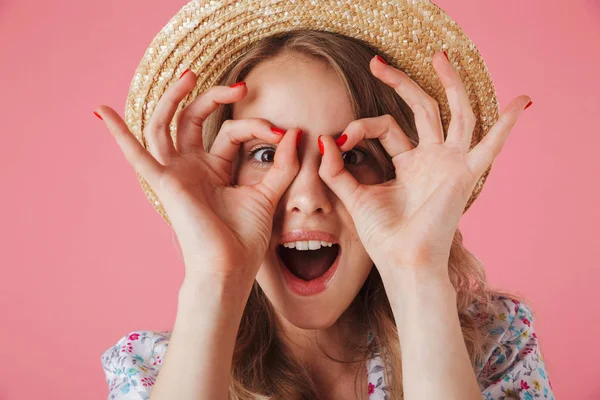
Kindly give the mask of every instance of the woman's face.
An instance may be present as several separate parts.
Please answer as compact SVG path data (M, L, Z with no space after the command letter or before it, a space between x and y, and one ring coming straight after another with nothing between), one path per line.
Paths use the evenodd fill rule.
M342 84L330 66L298 55L287 55L266 61L255 67L246 78L248 93L242 101L234 104L233 119L262 118L282 129L299 128L304 132L298 149L299 171L279 202L275 215L271 242L256 278L260 286L273 305L277 313L293 326L304 329L324 329L333 325L348 307L365 281L373 265L357 235L353 221L341 202L320 178L318 172L321 160L317 139L319 135L340 135L353 119L350 101ZM283 235L295 230L320 231L332 234L339 245L339 257L335 273L329 281L306 287L321 287L320 292L300 293L287 283L285 267L278 255L278 247L284 242ZM260 140L243 143L236 184L249 185L259 182L272 165L276 146ZM366 184L381 183L382 174L379 166L362 141L352 150L344 153L346 167L359 182ZM310 250L285 249L290 256L302 261L292 268L305 277L311 266L313 275L321 273L321 268L315 268L321 261L308 261L306 257L329 251L330 256L335 253L335 245L318 251ZM259 148L252 156L247 154Z

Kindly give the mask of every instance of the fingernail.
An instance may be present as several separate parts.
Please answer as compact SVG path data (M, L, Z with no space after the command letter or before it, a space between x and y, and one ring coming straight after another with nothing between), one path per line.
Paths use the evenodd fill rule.
M247 84L243 81L239 82L238 82L232 85L229 86L232 88L233 88L243 85Z
M272 132L276 133L277 134L282 135L286 133L286 131L282 129L274 127L271 127Z
M103 118L95 111L92 112L100 119L103 120Z
M190 69L186 69L180 76L179 79L181 79L186 73L190 71Z
M446 51L443 51L443 53L449 62L449 58L448 55Z
M529 103L524 107L524 111L526 109L532 105L532 101L527 102Z
M347 138L348 138L346 134L342 134L337 140L336 138L336 143L338 146L339 147L343 145L347 140Z
M302 135L303 131L300 131L298 134L296 141L296 146L297 148L300 142L300 139Z
M387 65L388 64L383 58L378 55L376 55L376 58L381 62Z
M324 156L324 148L323 144L321 140L321 134L318 138L318 142L319 150L322 156Z

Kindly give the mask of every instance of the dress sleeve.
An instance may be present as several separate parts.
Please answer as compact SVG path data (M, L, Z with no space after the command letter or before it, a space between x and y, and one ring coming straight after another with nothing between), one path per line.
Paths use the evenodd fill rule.
M538 338L533 328L533 315L531 310L525 303L504 297L498 298L506 311L495 315L495 321L491 329L491 334L499 337L498 344L493 350L489 358L484 366L478 379L484 400L499 400L510 399L533 400L539 398L554 400L551 383L545 367L544 362L539 346Z
M114 345L105 351L100 358L108 386L108 400L148 400L164 357L168 344L170 332L134 331L124 336Z

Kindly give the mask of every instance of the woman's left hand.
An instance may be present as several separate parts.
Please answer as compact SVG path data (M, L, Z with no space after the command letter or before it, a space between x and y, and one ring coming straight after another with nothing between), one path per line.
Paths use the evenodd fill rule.
M348 140L338 148L332 136L320 136L325 153L318 173L322 179L341 200L352 217L364 247L379 270L392 268L417 268L421 272L426 270L447 276L448 262L452 241L460 219L478 180L500 152L513 126L530 100L528 96L519 96L513 99L488 133L473 149L468 151L476 120L462 81L442 51L433 56L433 66L446 92L452 117L445 142L437 102L403 72L374 58L370 62L371 71L379 79L393 88L412 109L419 138L418 147L414 147L393 117L387 115L357 120L350 123L345 131ZM375 185L363 185L345 168L341 153L351 149L362 140L376 137L392 158L396 178L384 183Z

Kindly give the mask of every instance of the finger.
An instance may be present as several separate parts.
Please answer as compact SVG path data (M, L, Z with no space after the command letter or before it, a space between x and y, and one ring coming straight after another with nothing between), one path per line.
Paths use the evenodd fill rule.
M255 184L255 188L264 194L271 202L274 209L296 175L299 168L299 163L297 155L297 139L302 131L298 128L292 128L284 134L276 149L273 164L266 173L261 181Z
M227 104L239 101L247 94L246 83L234 87L226 86L215 86L210 88L195 99L181 111L178 117L177 138L177 147L180 153L184 154L192 152L201 153L205 151L202 139L202 127L205 120L212 113L222 104Z
M110 132L116 140L127 160L133 167L148 183L152 187L156 188L160 177L162 175L164 168L143 146L137 138L133 135L117 112L107 106L100 106L95 111L100 114Z
M511 101L506 108L497 121L483 138L468 154L468 165L476 176L480 177L491 164L500 152L511 131L517 120L530 100L529 96L519 96Z
M322 179L342 202L349 213L353 208L353 200L357 198L356 193L360 190L362 186L346 168L340 150L331 136L321 135L319 138L322 148L323 158L319 170L319 174Z
M372 139L377 138L392 159L402 153L414 149L414 147L405 133L394 118L391 115L387 114L381 116L361 119L350 122L343 133L347 135L347 139L342 145L338 146L341 151L349 151L364 139Z
M144 130L144 137L149 151L161 164L167 165L169 160L177 154L170 132L170 125L174 115L181 101L190 91L196 85L196 76L192 71L188 71L176 82L168 88L159 100Z
M419 143L423 142L440 144L444 142L443 130L437 101L430 96L413 80L404 72L380 61L375 56L370 62L371 72L379 79L394 89L412 110L415 118L415 122L419 137Z
M437 73L442 85L445 89L451 113L451 118L446 139L446 143L455 145L466 153L469 149L476 122L476 118L471 105L463 83L460 77L442 51L437 53L433 56L433 66Z
M219 132L211 148L210 153L232 164L239 152L239 148L242 143L255 139L260 139L272 143L278 143L281 139L285 131L275 127L264 119L256 118L247 118L249 119L231 120L227 120L223 123ZM272 128L279 129L280 133L273 132Z

